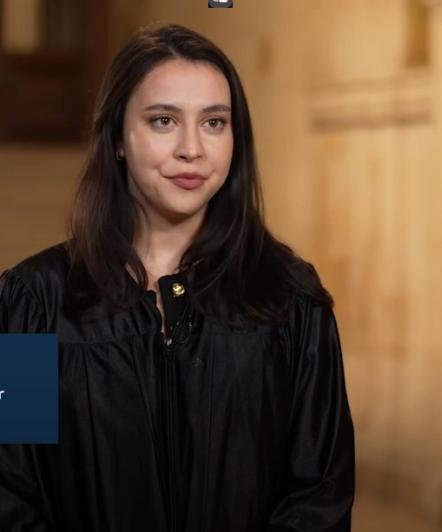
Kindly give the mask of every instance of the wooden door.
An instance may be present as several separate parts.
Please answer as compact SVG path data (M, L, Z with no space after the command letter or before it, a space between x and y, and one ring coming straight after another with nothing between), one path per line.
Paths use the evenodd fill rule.
M107 41L108 13L106 0L0 0L0 141L30 141L34 142L81 141L87 136L93 104L107 61Z

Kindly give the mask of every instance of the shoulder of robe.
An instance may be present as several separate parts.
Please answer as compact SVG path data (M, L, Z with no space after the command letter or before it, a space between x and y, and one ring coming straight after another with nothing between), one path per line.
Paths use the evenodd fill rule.
M55 297L60 298L66 277L69 263L67 251L65 247L65 242L60 243L44 249L24 259L15 265L4 271L0 276L0 299L7 298L12 302L21 296L24 295L38 302L43 310L48 305L49 301Z
M333 315L333 310L331 306L316 298L316 297L301 290L296 290L291 294L288 314L287 325L293 326L294 325L300 326L304 320L314 318L313 314L322 314Z
M330 334L333 336L337 330L336 320L332 307L317 299L313 296L302 291L296 291L291 298L286 322L280 330L287 342L287 347L291 356L302 356L302 353L311 353L317 350L312 348L322 343L325 339L330 338Z

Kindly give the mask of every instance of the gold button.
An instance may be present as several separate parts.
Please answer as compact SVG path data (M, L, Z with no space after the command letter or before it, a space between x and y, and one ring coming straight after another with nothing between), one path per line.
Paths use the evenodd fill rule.
M172 290L173 296L174 298L181 297L183 296L185 292L185 288L183 284L179 283L173 283L172 286Z

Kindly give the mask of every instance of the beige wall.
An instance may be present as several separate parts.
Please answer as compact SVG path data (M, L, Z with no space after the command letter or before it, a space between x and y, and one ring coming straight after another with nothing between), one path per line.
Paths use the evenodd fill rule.
M81 146L21 145L0 145L0 271L16 263L25 257L53 244L64 240L66 220L79 172L85 156L85 148Z
M315 67L310 70L310 136L313 147L312 176L316 183L317 226L313 233L318 243L315 253L336 296L347 356L346 365L354 415L357 425L361 487L375 489L386 496L398 498L436 522L442 523L442 390L442 342L438 333L442 309L442 213L438 205L442 196L442 185L437 143L441 129L437 99L441 88L437 74L439 66L433 43L442 33L442 24L434 24L434 18L440 19L441 4L430 8L418 2L379 2L345 1L338 10L335 4L322 2L321 17L316 17L313 6L308 17L313 45L310 49ZM327 39L316 38L324 33L324 20L328 20Z
M2 45L4 49L13 52L33 52L37 47L40 39L39 14L42 4L41 0L3 0L2 29L0 33L2 36Z

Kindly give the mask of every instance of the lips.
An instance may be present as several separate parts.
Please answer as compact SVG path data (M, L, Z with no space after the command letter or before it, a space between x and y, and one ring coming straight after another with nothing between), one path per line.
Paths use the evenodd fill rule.
M197 188L202 185L206 178L200 174L196 173L181 173L175 175L170 178L173 183L177 186L184 189L189 190Z

